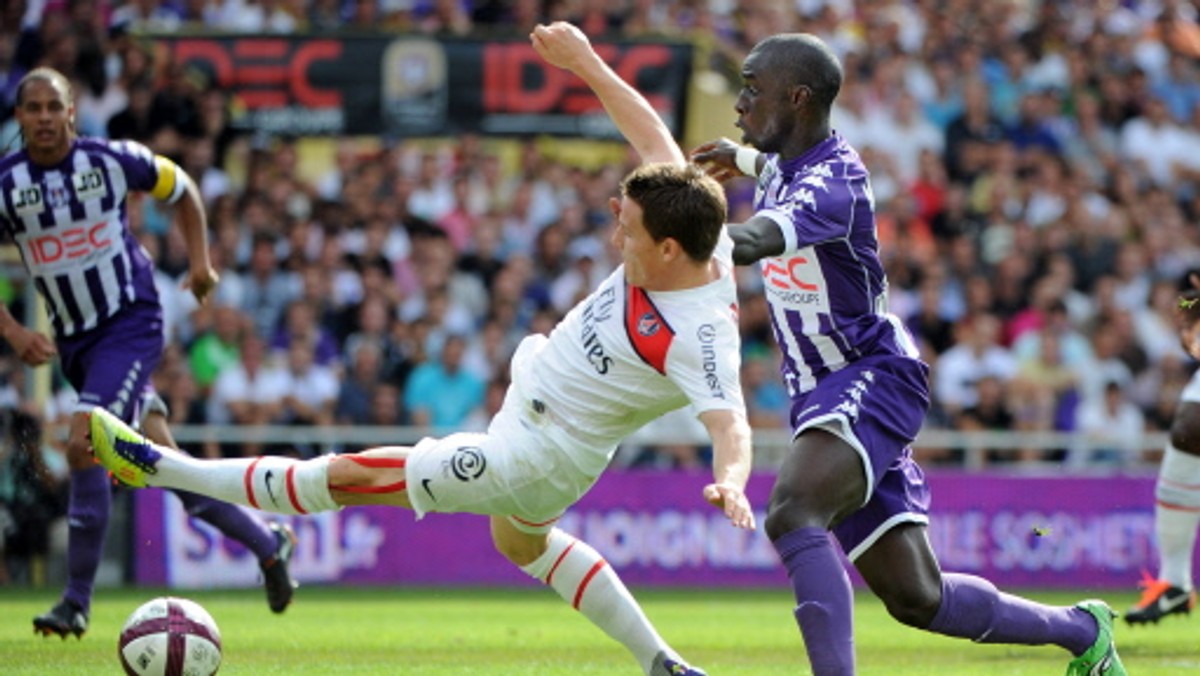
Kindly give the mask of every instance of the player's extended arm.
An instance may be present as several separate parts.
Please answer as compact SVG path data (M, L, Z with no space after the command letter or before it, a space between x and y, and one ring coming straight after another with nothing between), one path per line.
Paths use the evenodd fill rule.
M744 492L750 473L752 462L751 430L743 412L724 409L701 412L699 419L705 425L713 444L714 455L713 464L714 483L704 486L704 496L707 501L721 509L734 525L742 528L751 529L755 528L755 519L747 497Z
M212 268L207 239L207 221L202 199L195 183L185 171L168 158L156 154L154 161L157 168L157 181L149 193L155 198L175 205L182 232L186 241L189 260L189 275L181 287L190 289L198 301L202 304L215 287L219 279L217 272Z
M187 244L189 260L189 277L184 283L184 288L189 288L197 300L203 303L216 286L220 277L211 264L207 236L208 227L202 200L196 185L182 169L178 169L179 179L184 182L184 194L178 203L180 224Z
M757 262L763 258L783 254L785 246L784 235L778 224L769 218L756 216L741 224L729 224L727 229L734 244L732 257L735 265L745 265Z
M621 78L596 54L587 38L577 27L565 22L555 22L549 25L537 25L530 37L532 45L539 55L550 64L568 70L584 80L601 101L610 117L645 162L667 162L681 165L685 163L684 155L665 124L643 96Z
M4 304L0 302L0 334L11 346L22 362L30 366L38 366L45 363L57 354L53 341L47 336L27 328L14 318Z

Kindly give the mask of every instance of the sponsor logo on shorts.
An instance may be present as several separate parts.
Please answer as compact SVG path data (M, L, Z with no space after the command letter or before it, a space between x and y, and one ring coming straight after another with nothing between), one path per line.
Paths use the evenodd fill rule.
M486 459L481 448L472 446L459 447L449 459L449 468L456 478L464 482L478 478L486 470Z
M428 495L430 499L436 502L436 498L429 487L431 480L427 478L421 480L421 485L423 489Z

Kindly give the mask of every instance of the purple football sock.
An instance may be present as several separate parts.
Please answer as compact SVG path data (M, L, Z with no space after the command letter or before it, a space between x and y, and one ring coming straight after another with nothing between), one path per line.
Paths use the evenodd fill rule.
M836 676L853 674L855 670L853 631L853 598L849 579L825 528L805 527L785 534L773 543L781 557L791 580L797 604L794 613L804 639L814 676Z
M180 498L189 514L212 525L226 536L239 542L253 552L260 562L265 561L275 555L278 545L275 536L263 521L241 507L185 491L178 490L174 491Z
M71 472L69 489L67 565L67 586L63 598L77 605L85 610L89 609L95 578L103 550L111 505L111 488L106 470L102 467L97 466Z
M930 632L969 639L982 643L1036 645L1051 644L1063 647L1077 656L1086 651L1095 640L1097 631L1095 619L1088 613L1077 608L1047 606L1001 592L990 582L982 578L964 574L944 573L942 577L942 602L928 629Z

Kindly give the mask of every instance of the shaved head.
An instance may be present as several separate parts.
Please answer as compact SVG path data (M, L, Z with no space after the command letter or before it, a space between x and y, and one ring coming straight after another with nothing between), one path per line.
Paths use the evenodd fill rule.
M843 81L843 70L836 56L824 41L814 35L805 33L788 33L771 36L759 42L752 51L762 57L765 66L777 75L783 83L792 86L804 86L812 90L814 103L818 108L829 109L839 92Z

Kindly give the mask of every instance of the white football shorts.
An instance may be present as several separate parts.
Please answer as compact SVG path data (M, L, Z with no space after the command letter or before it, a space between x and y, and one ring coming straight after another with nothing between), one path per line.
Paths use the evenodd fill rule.
M486 433L455 433L441 439L424 438L415 446L406 463L407 493L418 519L428 512L454 513L461 512L507 517L518 530L529 533L549 532L562 514L595 484L601 470L586 470L581 467L597 467L597 454L606 461L614 448L596 448L571 437L554 422L546 404L522 397L515 386L510 386L501 409L492 420Z

